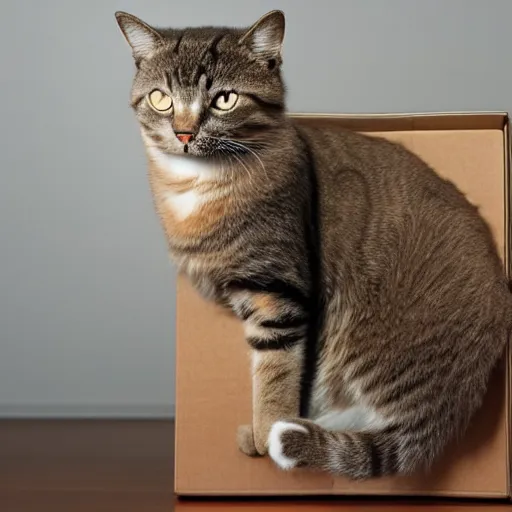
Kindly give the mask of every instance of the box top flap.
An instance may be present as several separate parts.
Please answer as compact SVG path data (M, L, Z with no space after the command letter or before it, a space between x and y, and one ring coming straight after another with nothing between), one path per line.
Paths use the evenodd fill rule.
M392 131L448 130L471 130L494 129L503 130L508 123L509 115L504 112L449 112L445 113L404 113L382 114L339 114L305 113L290 113L290 116L302 124L325 127L332 126L337 128L341 127L357 131L375 132Z

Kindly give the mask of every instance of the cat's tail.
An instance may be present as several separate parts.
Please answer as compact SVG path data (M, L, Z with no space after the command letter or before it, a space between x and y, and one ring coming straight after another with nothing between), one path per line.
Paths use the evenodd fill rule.
M308 420L295 419L291 421L278 421L273 425L268 439L269 455L281 469L303 468L324 471L334 475L342 475L354 479L363 479L387 475L411 473L420 467L430 465L439 448L435 440L436 435L417 438L412 442L404 436L400 428L387 427L380 430L332 432Z

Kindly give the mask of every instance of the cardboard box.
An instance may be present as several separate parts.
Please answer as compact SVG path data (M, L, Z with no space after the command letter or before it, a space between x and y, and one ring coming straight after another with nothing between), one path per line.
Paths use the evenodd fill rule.
M261 495L401 495L505 498L510 496L510 410L509 351L493 377L484 406L475 418L468 433L457 446L452 446L427 476L377 479L359 483L304 471L281 472L269 458L251 459L239 452L236 442L237 425L251 423L251 387L249 351L243 339L241 324L198 296L184 278L178 282L177 315L176 477L175 490L178 495L256 496ZM510 227L509 210L510 164L507 114L501 113L469 113L465 114L432 114L361 116L321 115L295 115L301 123L344 127L381 136L400 142L420 156L441 175L450 179L480 208L483 215L490 224L506 268L510 269Z

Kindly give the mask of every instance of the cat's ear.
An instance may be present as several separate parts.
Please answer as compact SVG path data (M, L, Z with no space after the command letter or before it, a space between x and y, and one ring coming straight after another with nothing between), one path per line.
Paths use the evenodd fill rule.
M130 14L119 11L115 13L117 22L127 41L131 47L134 58L137 61L148 57L155 51L164 38L154 29L138 18Z
M243 35L239 42L248 45L251 50L259 57L266 59L278 59L280 56L285 30L285 17L283 11L275 10L264 15Z

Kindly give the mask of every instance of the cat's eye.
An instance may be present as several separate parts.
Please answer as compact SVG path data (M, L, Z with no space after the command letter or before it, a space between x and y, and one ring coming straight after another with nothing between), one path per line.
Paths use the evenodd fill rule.
M151 107L155 110L159 112L165 112L169 111L172 107L172 101L171 97L161 91L157 89L151 92L148 96L148 101Z
M212 107L218 110L223 111L228 111L233 109L237 103L238 99L238 94L232 91L227 92L222 92L217 95L212 103Z

